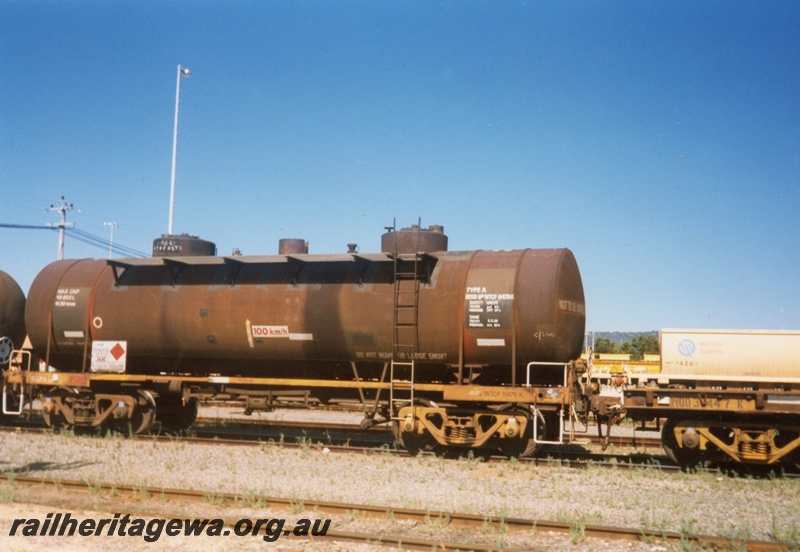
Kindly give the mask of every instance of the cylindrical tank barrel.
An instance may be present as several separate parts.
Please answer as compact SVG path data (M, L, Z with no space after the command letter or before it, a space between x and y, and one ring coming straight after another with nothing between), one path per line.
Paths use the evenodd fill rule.
M25 320L25 296L17 282L7 273L0 271L0 365L8 364L13 348L21 348L26 337Z
M129 373L162 371L267 374L271 362L312 362L387 361L393 357L412 358L427 365L522 366L531 361L566 362L579 357L583 340L585 315L582 283L575 258L568 249L529 250L441 252L403 260L418 270L420 281L417 292L414 279L399 282L394 256L385 254L304 255L253 257L209 257L152 259L59 261L46 267L35 279L28 297L27 326L34 347L50 350L50 363L61 370L80 369L88 340L126 341ZM398 338L397 325L416 337ZM398 353L398 339L414 347Z

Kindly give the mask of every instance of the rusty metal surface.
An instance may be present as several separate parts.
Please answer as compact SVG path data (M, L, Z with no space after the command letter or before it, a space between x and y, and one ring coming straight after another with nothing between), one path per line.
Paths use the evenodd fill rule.
M471 361L481 363L501 363L505 354L506 363L511 364L511 354L515 352L516 361L564 362L580 357L585 323L585 307L582 283L574 257L568 249L529 250L477 252L471 262L466 283L465 312L465 354Z
M0 338L8 338L13 345L7 343L1 346L0 356L6 361L13 347L21 347L26 335L24 315L25 305L25 296L17 282L7 273L0 271Z
M90 260L56 262L44 269L31 287L28 314L30 338L36 348L43 351L51 340L51 364L61 369L80 369L87 336L92 340L127 340L130 373L160 371L257 375L268 360L271 367L295 365L301 376L331 377L318 367L325 361L333 368L349 360L380 365L391 358L393 314L393 264L387 255L363 255L162 258L138 262ZM430 366L457 365L461 359L467 365L510 366L513 358L519 367L530 361L569 361L579 356L584 327L583 292L577 265L568 249L434 253L427 257L432 269L419 294L419 346L415 359ZM322 373L304 373L303 362L313 363Z
M63 275L69 271L71 267L79 262L75 260L61 260L46 266L35 278L29 291L25 312L26 327L33 346L37 349L40 355L44 357L49 346L54 340L52 333L52 317L60 282Z

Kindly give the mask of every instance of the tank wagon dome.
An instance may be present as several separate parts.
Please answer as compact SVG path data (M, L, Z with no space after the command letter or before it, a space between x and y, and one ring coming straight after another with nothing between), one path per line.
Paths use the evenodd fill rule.
M216 255L217 251L216 244L198 237L185 234L177 235L165 234L153 241L153 257L195 256L211 256Z
M309 252L309 243L303 239L295 238L283 238L279 240L279 255L308 254Z
M25 296L17 282L7 273L0 271L0 366L6 365L9 361L12 349L21 347L26 336L25 321Z
M381 236L381 252L388 254L406 254L439 252L448 251L448 237L444 233L443 225L431 225L426 230L417 225L412 225L411 227L398 230L387 228L387 232Z

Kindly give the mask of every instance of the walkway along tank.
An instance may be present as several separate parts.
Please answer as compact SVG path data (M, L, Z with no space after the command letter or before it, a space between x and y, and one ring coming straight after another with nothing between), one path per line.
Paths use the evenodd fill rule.
M449 252L442 227L414 227L384 234L381 253L312 254L302 253L262 256L162 256L144 259L66 260L48 265L36 278L29 293L26 321L33 348L60 372L70 372L50 395L47 408L62 423L99 424L98 419L136 420L135 431L145 430L153 415L133 416L132 411L162 411L185 420L193 399L225 393L245 400L250 408L269 407L274 390L306 390L322 400L356 395L363 401L369 417L377 421L395 420L398 436L410 449L434 446L498 447L514 453L531 452L533 443L555 435L556 422L575 396L573 361L581 355L585 319L584 296L578 265L569 249ZM129 396L125 407L111 406L124 381ZM98 394L108 395L107 407L90 404ZM163 414L157 417L169 426L171 421Z

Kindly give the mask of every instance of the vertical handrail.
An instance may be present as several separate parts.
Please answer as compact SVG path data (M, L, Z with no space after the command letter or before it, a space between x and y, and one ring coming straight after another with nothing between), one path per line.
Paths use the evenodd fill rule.
M539 439L538 432L538 425L534 418L533 425L533 439L536 444L564 444L564 409L563 405L559 410L559 436L557 441L551 441L543 439ZM568 378L570 363L548 362L529 362L526 367L526 386L531 388L530 378L532 366L563 366L564 373L563 376L563 387L566 389L568 385ZM534 397L534 409L536 409L536 400Z
M24 390L25 386L25 379L23 376L22 380L19 399L19 407L16 411L8 409L8 402L7 383L5 377L3 383L2 413L5 415L13 415L17 416L22 414L25 402L25 394ZM9 370L11 370L11 364L15 358L18 359L19 363L24 366L24 358L27 358L27 370L23 367L22 371L26 372L30 372L31 356L31 352L23 350L14 350L11 355L11 359L9 363Z

